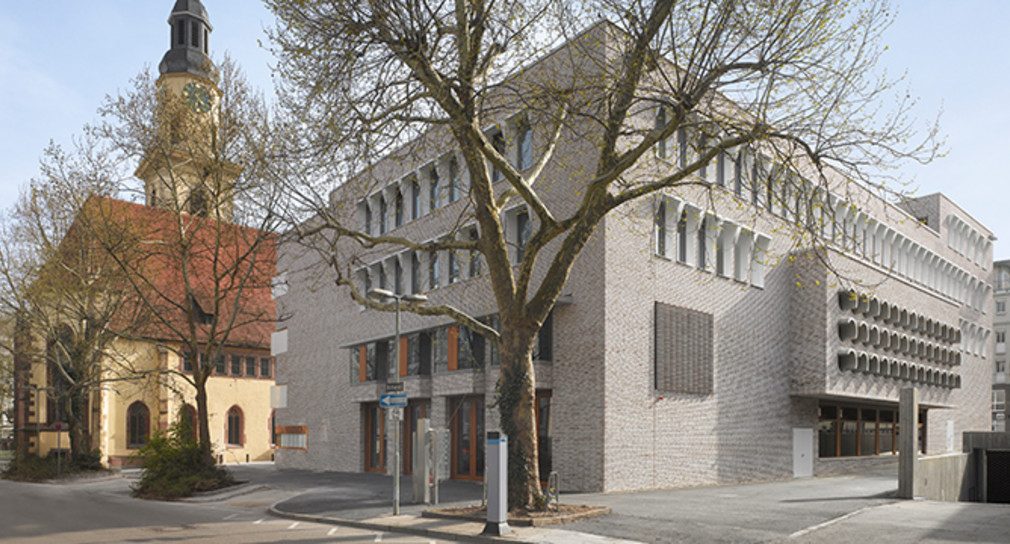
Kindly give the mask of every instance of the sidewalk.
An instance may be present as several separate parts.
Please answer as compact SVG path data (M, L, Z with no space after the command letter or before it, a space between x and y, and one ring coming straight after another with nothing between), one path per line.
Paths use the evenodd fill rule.
M401 516L392 516L392 477L377 474L294 471L279 471L271 468L231 466L237 477L252 483L304 493L271 506L270 513L280 517L425 536L431 538L476 542L584 543L655 542L756 542L849 542L870 541L912 543L1006 542L1010 529L1010 505L895 500L892 496L897 487L896 466L871 469L857 474L798 480L609 494L562 494L562 503L607 506L614 512L604 517L549 527L512 527L514 533L501 537L480 536L484 523L420 517L426 506L410 504L410 477L401 478ZM478 483L449 480L442 485L440 507L479 503L482 491Z

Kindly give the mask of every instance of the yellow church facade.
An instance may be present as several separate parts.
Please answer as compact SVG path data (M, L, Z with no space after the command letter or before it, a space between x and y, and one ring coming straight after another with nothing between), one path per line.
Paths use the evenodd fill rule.
M274 306L269 287L258 286L239 293L240 300L227 300L227 305L260 316L235 329L225 340L217 339L212 361L196 360L178 337L164 331L168 326L152 326L150 334L131 334L116 340L102 366L101 385L90 392L80 415L92 449L100 449L102 465L116 467L137 464L136 454L156 431L166 431L176 422L191 425L197 437L196 390L192 383L194 364L214 366L206 384L208 428L215 457L223 464L273 460L274 434L271 388L275 385L275 362L270 351L270 334L274 328ZM159 92L160 112L183 117L151 120L176 149L144 158L135 175L145 183L145 205L110 199L96 202L146 226L178 217L180 213L205 218L208 234L247 244L250 236L261 236L258 230L232 225L233 207L229 184L242 172L231 164L202 164L201 148L216 139L206 134L217 126L221 93L214 83L216 71L208 55L211 25L200 0L177 0L170 17L171 46L160 64ZM58 398L65 381L46 358L35 356L15 360L15 426L26 446L24 451L42 456L66 454L70 447L66 418ZM41 331L22 331L26 352L44 353L47 348ZM275 251L271 243L260 260L251 265L259 276L274 274ZM195 287L193 303L176 303L180 307L199 304L213 295L199 293L200 289L215 291L211 286ZM155 285L179 283L178 274L171 272L150 280ZM195 269L193 281L208 283Z

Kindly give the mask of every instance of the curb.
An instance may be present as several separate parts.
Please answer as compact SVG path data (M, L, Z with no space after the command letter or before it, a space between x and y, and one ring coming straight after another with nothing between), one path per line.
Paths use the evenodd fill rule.
M550 527L587 519L590 519L607 515L612 514L612 509L608 507L595 507L591 510L569 514L562 517L547 517L539 518L510 520L509 525L513 527ZM483 522L484 518L480 517L442 513L437 510L424 510L421 515L422 518L455 520L469 522Z
M226 500L239 496L249 494L262 489L267 489L268 486L261 484L254 484L246 483L237 485L218 490L212 491L189 497L178 499L179 502L198 503L205 503Z
M278 502L268 508L267 513L277 517L300 521L313 522L352 527L361 529L410 534L412 535L464 542L485 543L489 542L519 544L539 544L532 541L523 540L517 537L495 536L477 534L471 535L421 527L351 520L340 518L293 513L281 511L277 507Z

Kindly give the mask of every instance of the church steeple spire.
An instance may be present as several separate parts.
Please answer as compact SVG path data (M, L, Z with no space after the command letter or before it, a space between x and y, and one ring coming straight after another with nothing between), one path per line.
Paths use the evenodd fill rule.
M163 58L159 66L160 73L164 75L170 73L188 73L214 82L216 71L209 57L209 37L212 30L206 10L200 0L177 0L168 21L170 28L170 48Z

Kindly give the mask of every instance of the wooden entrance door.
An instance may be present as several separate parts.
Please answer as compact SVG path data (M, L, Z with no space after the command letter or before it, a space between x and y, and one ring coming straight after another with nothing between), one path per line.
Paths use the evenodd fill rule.
M453 399L450 403L451 452L451 477L459 479L479 480L483 478L485 461L484 424L484 398L479 396Z

